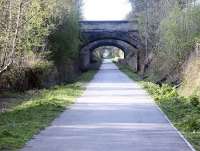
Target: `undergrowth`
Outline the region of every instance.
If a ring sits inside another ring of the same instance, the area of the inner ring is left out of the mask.
[[[121,70],[125,73],[132,79],[139,82],[152,96],[156,102],[159,106],[165,113],[172,122],[176,128],[178,128],[181,132],[188,140],[194,147],[197,151],[200,151],[200,104],[199,97],[194,95],[188,97],[184,97],[178,94],[177,90],[175,87],[165,84],[160,85],[147,81],[143,80],[135,73],[128,67],[124,65],[118,65],[120,69]]]
[[[0,114],[0,150],[15,150],[21,148],[28,140],[32,138],[33,135],[38,133],[38,132],[46,127],[63,111],[71,104],[72,104],[77,97],[80,96],[85,88],[84,84],[93,78],[95,71],[91,71],[84,74],[79,78],[78,82],[72,83],[74,84],[69,84],[58,86],[53,87],[49,89],[40,90],[38,94],[34,96],[27,100],[25,100],[17,105],[10,108],[4,112]]]

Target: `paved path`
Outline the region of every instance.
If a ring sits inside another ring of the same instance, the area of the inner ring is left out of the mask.
[[[105,63],[88,86],[83,96],[78,99],[76,104],[73,105],[70,110],[66,110],[62,115],[53,122],[51,126],[47,128],[31,140],[22,151],[189,151],[193,150],[189,146],[173,127],[170,124],[164,116],[144,90],[120,71],[118,69],[113,63]]]

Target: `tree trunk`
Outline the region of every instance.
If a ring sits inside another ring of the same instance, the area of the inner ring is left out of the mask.
[[[22,0],[20,0],[19,3],[19,5],[17,13],[16,23],[16,27],[12,42],[11,52],[8,57],[8,62],[0,71],[0,76],[4,73],[13,62],[14,58],[14,54],[16,49],[16,44],[19,31],[19,27],[21,16],[22,8],[22,4],[23,4]],[[11,11],[10,9],[9,11]],[[11,7],[10,8],[11,10]]]

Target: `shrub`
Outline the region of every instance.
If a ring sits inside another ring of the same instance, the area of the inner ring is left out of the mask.
[[[183,124],[185,131],[189,131],[196,132],[200,130],[200,118],[199,114],[193,114],[192,116],[190,115],[186,116],[186,117]]]
[[[200,104],[199,99],[199,97],[195,95],[189,97],[190,103],[191,105],[196,107]]]
[[[147,89],[149,93],[153,95],[154,99],[157,101],[167,101],[172,100],[178,96],[178,94],[175,88],[169,85],[165,84],[164,84],[161,86],[158,85],[151,82],[143,82],[142,85],[145,86],[143,87]]]
[[[159,85],[157,85],[151,82],[142,82],[142,85],[145,86],[143,87],[147,89],[150,94],[155,94],[153,95],[158,94],[159,94],[159,87],[160,89]]]

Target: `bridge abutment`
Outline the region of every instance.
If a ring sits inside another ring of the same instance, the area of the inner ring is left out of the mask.
[[[130,54],[126,57],[128,58],[125,58],[126,61],[129,66],[136,72],[140,71],[139,70],[139,54],[137,53],[133,53],[135,54]]]
[[[80,55],[80,69],[83,71],[85,71],[89,69],[91,58],[91,53],[88,51],[83,51],[85,52],[81,52]]]

